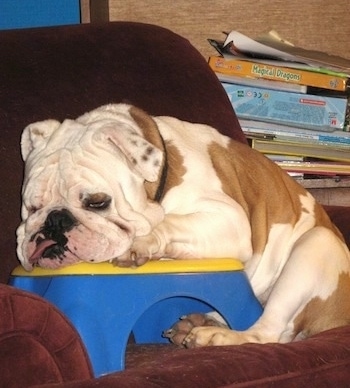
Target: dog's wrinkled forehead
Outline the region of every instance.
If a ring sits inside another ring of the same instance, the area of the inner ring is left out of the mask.
[[[55,120],[47,120],[28,125],[23,132],[21,145],[23,158],[30,170],[36,170],[49,163],[57,164],[59,158],[61,166],[65,160],[71,159],[73,164],[76,159],[85,159],[87,165],[92,164],[92,156],[99,156],[102,151],[110,160],[123,153],[124,159],[131,169],[146,181],[155,182],[158,178],[163,161],[163,152],[159,144],[155,145],[152,140],[153,132],[159,134],[157,126],[151,116],[133,107],[123,104],[103,106],[87,113],[75,120],[66,120],[62,123]],[[62,158],[62,154],[68,155],[69,153],[75,156]],[[151,134],[146,140],[145,133]],[[111,165],[116,164],[111,161]]]
[[[41,121],[30,124],[25,128],[22,134],[21,143],[22,156],[25,162],[31,153],[36,153],[44,151],[56,151],[60,148],[71,149],[84,141],[88,142],[90,137],[100,129],[109,124],[110,126],[114,123],[126,130],[133,131],[137,128],[131,118],[129,111],[130,107],[126,105],[121,106],[117,109],[113,109],[111,104],[94,110],[85,114],[74,120],[64,120],[61,124],[58,120],[50,119]]]

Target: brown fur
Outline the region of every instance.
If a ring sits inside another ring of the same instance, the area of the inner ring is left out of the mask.
[[[266,245],[270,229],[274,223],[290,223],[295,224],[301,215],[301,205],[297,194],[305,194],[304,189],[298,185],[282,172],[279,167],[271,162],[261,154],[251,149],[247,146],[234,141],[231,141],[228,147],[224,148],[215,143],[210,144],[209,151],[213,164],[222,183],[224,192],[231,197],[241,205],[245,211],[252,227],[252,239],[253,249],[255,253],[262,253]],[[296,196],[290,196],[290,192],[295,192]],[[266,183],[266,176],[268,176],[270,181]]]
[[[165,152],[161,135],[160,135],[157,124],[155,122],[152,117],[142,110],[133,106],[130,109],[130,115],[140,128],[146,140],[164,152]],[[145,182],[145,187],[147,195],[150,199],[154,199],[159,185],[159,179],[155,182]],[[165,166],[166,160],[164,157],[161,168],[162,170]]]
[[[140,109],[133,107],[130,110],[130,114],[142,131],[145,139],[163,151],[166,156],[163,160],[162,170],[165,166],[166,162],[167,173],[166,182],[164,190],[165,194],[169,189],[182,183],[182,176],[186,173],[186,169],[184,166],[183,158],[177,148],[169,142],[167,142],[165,150],[163,142],[156,123],[151,116]],[[145,187],[147,194],[150,199],[153,199],[159,185],[159,180],[156,182],[145,182]]]
[[[166,142],[166,146],[168,163],[168,171],[166,183],[165,188],[165,193],[173,187],[180,185],[183,181],[182,177],[186,173],[187,169],[184,165],[184,160],[177,147],[170,143],[171,142]]]
[[[222,183],[222,190],[241,205],[245,211],[252,227],[252,241],[254,253],[260,253],[265,249],[270,229],[275,223],[290,223],[294,225],[301,216],[302,206],[298,196],[307,194],[306,190],[291,178],[274,163],[260,153],[251,149],[250,147],[235,141],[230,141],[227,149],[214,142],[209,147],[209,153],[214,167]],[[323,225],[341,235],[334,226],[321,206],[316,203],[315,208],[316,225]],[[269,181],[265,181],[268,175]]]
[[[294,330],[295,334],[302,332],[303,336],[307,337],[320,332],[337,327],[344,326],[350,324],[350,305],[349,301],[350,289],[350,278],[349,274],[342,273],[339,277],[337,288],[326,300],[322,300],[320,297],[316,297],[311,300],[294,320]],[[306,331],[302,329],[307,327]],[[321,310],[323,314],[319,314]]]

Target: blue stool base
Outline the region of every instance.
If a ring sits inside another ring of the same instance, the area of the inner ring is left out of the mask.
[[[241,330],[247,329],[258,319],[262,312],[262,307],[257,300],[243,271],[196,273],[172,273],[137,275],[72,275],[36,277],[32,276],[11,276],[10,284],[19,288],[36,293],[56,305],[71,321],[80,334],[90,356],[95,376],[123,370],[125,365],[125,352],[130,333],[134,335],[136,343],[160,343],[169,341],[162,337],[162,332],[172,326],[182,316],[191,313],[205,313],[209,311],[216,311],[222,315],[232,329]]]

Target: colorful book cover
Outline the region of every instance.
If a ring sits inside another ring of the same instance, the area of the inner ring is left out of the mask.
[[[262,63],[247,60],[235,59],[227,59],[217,56],[211,56],[209,59],[209,65],[214,72],[228,75],[232,75],[244,77],[248,77],[257,79],[261,78],[271,80],[280,81],[319,88],[321,88],[343,92],[348,90],[348,78],[344,77],[291,68],[279,66],[269,65]]]
[[[224,83],[222,84],[227,93],[238,118],[277,123],[304,128],[326,131],[344,130],[348,102],[346,98],[341,98],[317,95],[304,94],[253,87]]]
[[[269,123],[253,120],[239,119],[240,124],[243,131],[247,134],[245,135],[254,134],[270,135],[277,139],[284,140],[291,140],[303,142],[320,143],[327,145],[342,146],[348,146],[350,151],[350,132],[342,131],[337,130],[333,132],[328,132],[305,129],[306,128],[300,128],[273,123]]]
[[[293,155],[298,156],[309,157],[321,159],[338,161],[350,163],[350,154],[348,146],[344,148],[338,147],[326,147],[321,144],[307,144],[309,143],[302,144],[299,142],[291,142],[275,140],[261,139],[251,139],[251,146],[258,151],[265,154]]]

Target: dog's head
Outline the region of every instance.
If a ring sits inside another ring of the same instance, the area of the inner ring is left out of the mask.
[[[148,182],[151,192],[157,185],[164,161],[162,143],[156,123],[151,117],[139,109],[123,104],[103,106],[74,120],[65,120],[62,124],[54,120],[50,120],[34,123],[26,127],[22,135],[22,155],[25,162],[25,175],[22,194],[22,222],[17,231],[18,256],[25,269],[31,270],[34,265],[50,268],[55,268],[83,261],[95,263],[114,259],[128,251],[135,236],[148,234],[155,225],[161,221],[164,215],[161,206],[149,198],[149,191],[144,187]]]

